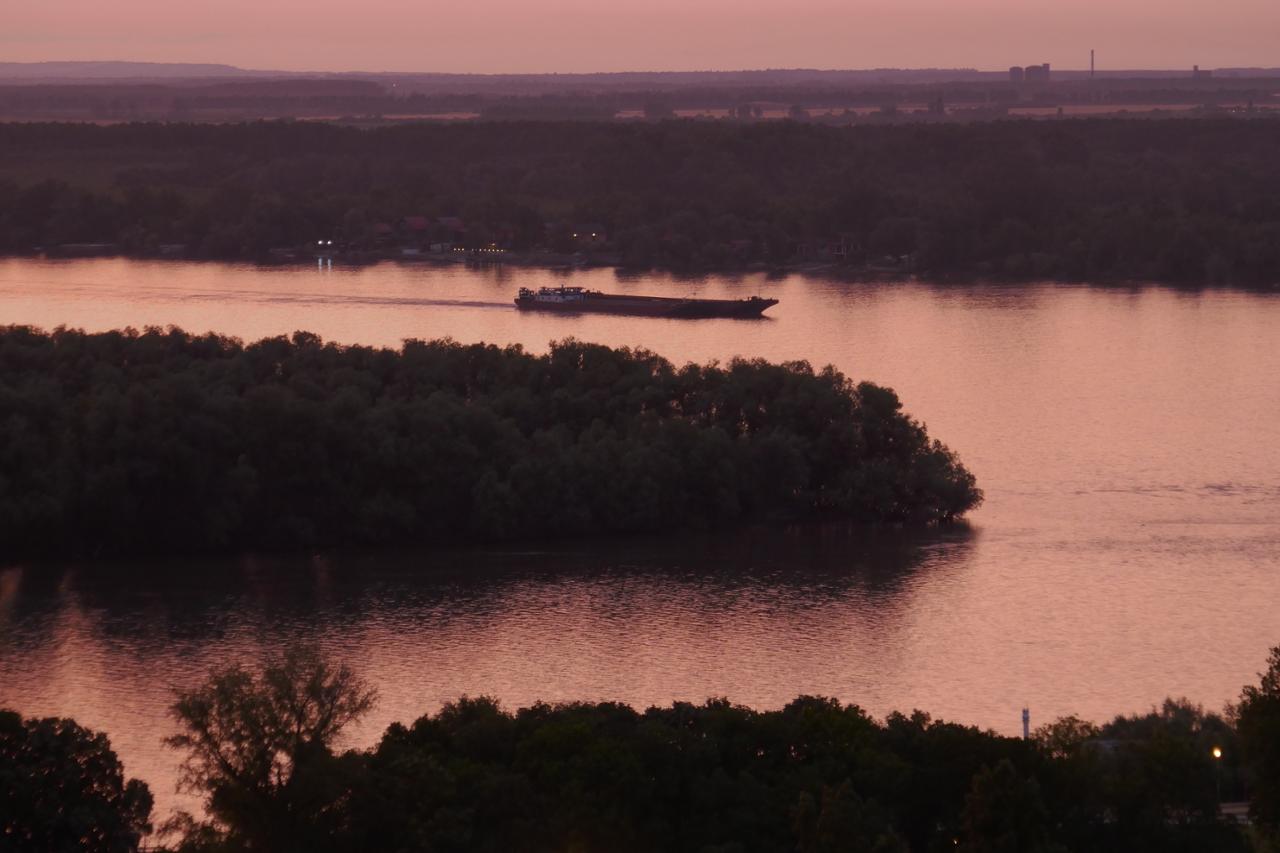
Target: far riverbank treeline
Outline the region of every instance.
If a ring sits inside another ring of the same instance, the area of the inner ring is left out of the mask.
[[[398,350],[328,344],[305,331],[244,345],[235,339],[154,329],[93,334],[0,327],[0,542],[6,552],[24,554],[104,554],[495,540],[700,528],[751,521],[830,518],[872,523],[930,524],[954,521],[982,500],[974,479],[951,452],[905,414],[894,391],[800,362],[773,364],[760,360],[677,367],[653,353],[564,340],[537,356],[516,346],[410,341]]]
[[[378,697],[356,671],[306,648],[293,648],[252,668],[236,665],[214,671],[203,683],[178,693],[170,707],[175,726],[165,741],[181,762],[180,789],[203,799],[204,815],[179,815],[166,823],[161,848],[185,853],[403,851],[686,851],[690,853],[912,853],[959,850],[963,853],[1268,853],[1279,840],[1280,647],[1272,650],[1267,671],[1221,716],[1182,699],[1099,725],[1070,716],[1049,723],[1022,739],[932,719],[920,711],[875,720],[856,705],[804,695],[779,710],[755,710],[720,699],[639,710],[613,702],[539,703],[512,713],[487,698],[463,698],[407,725],[393,722],[373,748],[337,752],[343,731],[370,711]],[[127,777],[105,737],[66,719],[27,719],[0,709],[0,848],[17,853],[68,850],[97,853],[134,852],[153,825],[148,785]],[[1253,827],[1245,828],[1222,807],[1246,798]]]
[[[691,270],[820,265],[864,273],[1271,285],[1280,279],[1280,121],[1267,119],[1083,120],[835,128],[799,122],[489,122],[411,125],[365,129],[296,121],[239,125],[0,124],[0,252],[118,252],[137,255],[260,260],[308,257],[315,248],[353,260],[387,257],[455,256],[462,249],[561,263],[574,256],[591,262]]]

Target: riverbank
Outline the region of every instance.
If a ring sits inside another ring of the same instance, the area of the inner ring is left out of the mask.
[[[612,271],[619,280],[629,281],[658,275],[679,282],[699,282],[711,277],[764,276],[767,281],[793,276],[816,280],[853,283],[919,283],[946,287],[991,286],[1014,287],[1050,284],[1079,285],[1102,288],[1138,288],[1155,286],[1189,292],[1208,290],[1236,290],[1258,293],[1280,293],[1280,280],[1273,284],[1201,283],[1124,278],[1096,279],[998,276],[991,274],[921,276],[916,273],[887,266],[859,267],[822,261],[782,264],[757,263],[717,268],[639,268],[620,265],[616,256],[561,254],[545,251],[528,251],[421,253],[339,253],[318,255],[295,251],[265,258],[190,258],[180,254],[129,254],[116,251],[115,247],[95,246],[0,255],[2,259],[43,261],[120,260],[182,264],[209,264],[246,263],[265,269],[310,269],[322,271],[339,266],[355,270],[390,263],[412,267],[448,269],[461,267],[499,272],[506,268],[545,272],[566,276],[587,271]]]
[[[798,261],[786,263],[753,262],[715,267],[671,268],[626,266],[617,253],[558,253],[551,250],[475,249],[358,251],[315,252],[312,248],[275,250],[266,254],[243,257],[189,256],[183,246],[175,246],[152,252],[123,252],[116,244],[70,244],[18,253],[0,254],[0,258],[53,260],[118,259],[183,263],[250,263],[266,267],[303,266],[335,264],[351,267],[364,267],[389,262],[444,267],[459,265],[499,268],[505,266],[561,272],[595,269],[612,269],[622,276],[636,276],[657,272],[692,278],[714,275],[764,274],[775,277],[794,274],[838,278],[854,281],[893,281],[914,278],[908,266],[872,265],[857,267],[831,261]]]
[[[631,269],[708,270],[790,268],[818,263],[859,271],[1045,280],[1155,280],[1183,283],[1270,286],[1280,278],[1279,234],[1271,200],[1280,192],[1272,122],[1192,119],[1173,123],[1106,120],[841,128],[801,124],[530,122],[424,125],[364,130],[301,122],[228,125],[0,125],[0,252],[24,252],[38,246],[116,246],[129,255],[177,253],[190,258],[258,259],[317,247],[359,253],[549,251],[557,256],[592,255]]]

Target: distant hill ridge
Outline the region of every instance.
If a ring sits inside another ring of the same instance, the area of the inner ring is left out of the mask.
[[[601,96],[627,92],[673,93],[716,90],[718,100],[733,100],[740,91],[744,98],[784,100],[793,96],[781,90],[806,88],[815,91],[922,86],[1008,86],[1008,70],[985,71],[970,68],[878,69],[773,69],[538,73],[474,73],[358,71],[293,71],[250,69],[216,63],[157,63],[118,61],[55,61],[34,63],[0,62],[0,87],[19,88],[88,87],[102,90],[133,86],[164,87],[174,90],[192,87],[276,85],[309,86],[328,84],[381,87],[389,96],[411,94],[496,97]],[[1191,70],[1110,70],[1097,72],[1098,81],[1145,80],[1152,86],[1182,80],[1197,91],[1219,88],[1224,80],[1255,80],[1280,77],[1280,69],[1216,69],[1210,78],[1193,79]],[[1089,71],[1053,69],[1054,85],[1088,80]]]
[[[794,82],[825,80],[835,82],[892,80],[909,81],[979,79],[992,73],[970,68],[878,69],[751,69],[660,71],[506,73],[466,73],[419,71],[296,71],[247,69],[225,64],[110,61],[50,61],[46,62],[0,62],[0,79],[19,80],[101,80],[176,79],[242,77],[344,77],[470,81],[490,81],[566,83],[664,83],[737,82],[755,84],[766,78]]]
[[[249,71],[229,65],[210,63],[171,63],[116,61],[50,61],[46,62],[0,62],[0,78],[25,79],[113,79],[249,76],[264,73]],[[264,72],[272,76],[277,76],[285,72]]]
[[[376,78],[391,81],[406,79],[445,81],[552,83],[561,86],[565,84],[685,85],[703,83],[758,85],[763,81],[848,83],[873,81],[910,83],[984,80],[1005,76],[1006,71],[968,68],[770,69],[540,73],[480,73],[364,71],[292,71],[243,68],[227,64],[114,61],[48,61],[44,62],[0,62],[0,80],[63,81],[272,77]],[[1189,69],[1111,69],[1096,72],[1098,77],[1162,78],[1188,76]],[[1221,68],[1213,72],[1228,77],[1254,76],[1267,77],[1280,76],[1280,68]],[[1070,79],[1088,76],[1088,70],[1054,69],[1055,76]]]

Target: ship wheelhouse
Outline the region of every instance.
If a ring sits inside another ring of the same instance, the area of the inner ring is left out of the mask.
[[[557,287],[541,287],[535,292],[527,288],[522,288],[519,296],[543,303],[564,303],[579,302],[585,299],[588,293],[583,287],[577,287],[561,286]]]

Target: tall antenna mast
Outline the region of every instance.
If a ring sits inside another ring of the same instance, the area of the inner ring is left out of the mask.
[[[1094,77],[1095,69],[1094,55],[1095,53],[1092,48],[1090,51],[1090,77],[1091,81]]]

